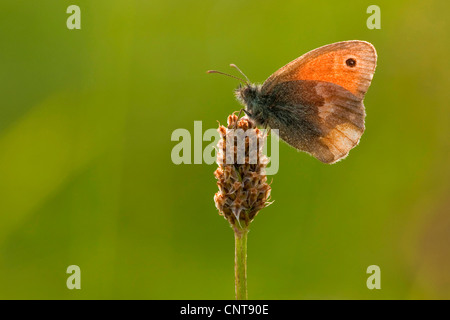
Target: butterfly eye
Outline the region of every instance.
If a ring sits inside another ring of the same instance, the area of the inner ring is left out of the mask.
[[[352,58],[350,58],[346,60],[346,65],[350,67],[352,67],[356,66],[356,60]]]

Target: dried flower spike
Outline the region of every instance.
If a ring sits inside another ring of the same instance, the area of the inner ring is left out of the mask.
[[[228,220],[235,233],[235,273],[236,299],[247,299],[246,275],[247,271],[246,259],[247,253],[247,239],[248,227],[260,210],[268,205],[271,189],[265,174],[265,170],[269,160],[263,153],[264,141],[266,137],[262,131],[258,129],[254,123],[246,117],[240,119],[234,113],[228,117],[228,126],[219,126],[218,131],[221,137],[218,143],[217,162],[220,167],[214,172],[219,190],[214,197],[215,204],[221,215]]]
[[[228,220],[232,227],[240,229],[247,227],[255,217],[260,210],[268,205],[271,188],[267,182],[265,171],[268,162],[268,158],[263,153],[263,145],[265,137],[262,131],[258,129],[252,121],[246,117],[239,119],[234,113],[228,117],[228,127],[220,126],[218,130],[221,136],[218,147],[217,161],[219,165],[218,169],[214,172],[219,190],[214,197],[215,204],[221,215]]]

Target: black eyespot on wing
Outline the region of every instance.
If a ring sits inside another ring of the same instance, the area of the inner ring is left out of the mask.
[[[346,65],[350,67],[352,67],[356,66],[356,60],[352,58],[350,58],[346,60]]]

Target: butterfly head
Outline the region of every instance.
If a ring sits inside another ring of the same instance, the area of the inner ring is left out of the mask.
[[[261,113],[260,102],[260,98],[261,86],[252,84],[249,80],[247,76],[234,64],[230,64],[230,66],[236,69],[243,75],[244,79],[225,73],[219,71],[213,70],[207,71],[207,73],[216,73],[224,75],[239,80],[241,83],[235,91],[235,95],[237,99],[241,104],[245,106],[247,111],[246,114],[255,120],[259,123],[261,123],[260,119],[256,119],[253,115]]]
[[[230,66],[236,69],[243,75],[244,79],[225,73],[214,70],[210,70],[206,73],[216,73],[224,75],[239,80],[241,83],[237,89],[235,90],[235,94],[237,98],[240,102],[246,106],[252,101],[256,99],[259,88],[251,83],[246,75],[234,64],[230,64]]]
[[[243,86],[241,84],[235,91],[235,95],[238,101],[245,106],[250,109],[256,100],[260,91],[260,86],[259,86],[252,84],[247,84]]]

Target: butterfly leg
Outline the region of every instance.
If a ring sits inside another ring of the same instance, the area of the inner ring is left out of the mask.
[[[238,116],[238,121],[243,111],[247,116],[251,116],[245,108],[241,108],[239,113]],[[234,128],[235,130],[237,126],[237,121]]]
[[[247,116],[251,118],[252,116],[252,114],[244,108],[240,110],[243,111]]]
[[[264,128],[264,131],[266,135],[266,138],[270,133],[271,129],[268,125],[267,123]]]

